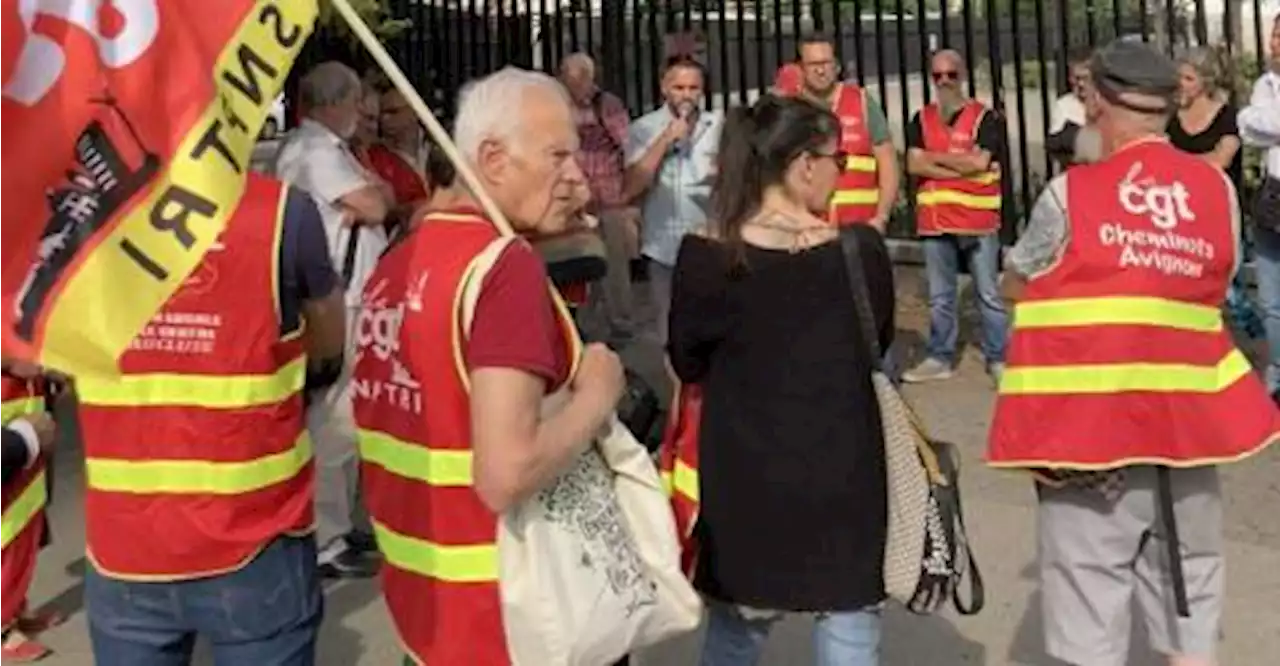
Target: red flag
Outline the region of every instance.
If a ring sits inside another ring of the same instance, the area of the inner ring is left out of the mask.
[[[237,205],[259,129],[315,22],[316,0],[3,0],[3,92],[2,197],[3,338],[6,356],[25,358],[73,374],[116,374],[115,359],[195,267],[213,243]]]
[[[670,497],[681,551],[681,566],[687,577],[693,579],[699,549],[694,533],[700,509],[699,460],[699,445],[702,408],[702,388],[698,385],[677,385],[659,452],[658,470]]]

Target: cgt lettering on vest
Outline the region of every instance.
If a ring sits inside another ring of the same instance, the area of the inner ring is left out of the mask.
[[[224,51],[217,64],[216,100],[202,116],[176,152],[159,196],[150,202],[146,215],[150,229],[160,234],[145,234],[146,239],[126,234],[120,241],[120,248],[136,266],[159,282],[168,280],[183,257],[198,247],[197,239],[215,230],[209,221],[227,217],[238,202],[247,162],[272,97],[271,91],[279,90],[287,73],[271,63],[292,61],[287,56],[298,46],[307,31],[282,0],[264,3],[244,22],[235,41]]]
[[[388,376],[376,378],[353,377],[353,389],[360,398],[371,401],[384,403],[390,407],[421,416],[423,403],[421,386],[399,357],[400,347],[400,333],[404,321],[408,299],[393,303],[383,293],[386,286],[385,280],[375,286],[365,295],[355,332],[357,348],[353,365],[358,363],[365,353],[371,354],[385,365],[389,370]]]
[[[1104,247],[1120,247],[1117,263],[1120,267],[1150,269],[1166,275],[1196,278],[1203,276],[1206,262],[1214,259],[1216,252],[1212,243],[1196,233],[1194,225],[1185,225],[1197,219],[1191,208],[1189,191],[1183,183],[1158,184],[1149,178],[1142,178],[1142,162],[1132,166],[1117,190],[1118,199],[1123,210],[1131,216],[1130,221],[1146,220],[1153,227],[1134,228],[1121,222],[1102,223],[1098,228],[1099,240]]]

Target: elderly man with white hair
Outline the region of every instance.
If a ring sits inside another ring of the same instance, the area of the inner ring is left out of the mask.
[[[359,321],[360,297],[366,278],[388,243],[383,223],[395,199],[384,182],[361,165],[348,145],[358,129],[365,88],[354,70],[333,60],[316,66],[301,79],[299,93],[304,118],[279,151],[275,171],[281,179],[310,193],[320,210],[333,264],[339,269],[346,291],[348,332],[347,357],[350,362],[354,325]],[[349,366],[340,375],[309,383],[310,406],[307,417],[317,463],[316,496],[316,533],[320,571],[326,577],[371,576],[376,563],[363,555],[373,547],[369,535],[355,526],[364,521],[357,499],[358,477],[355,431],[351,416]]]
[[[437,193],[416,225],[384,255],[368,281],[356,355],[354,413],[359,427],[366,499],[384,561],[382,574],[387,605],[403,643],[415,663],[502,666],[510,663],[500,608],[496,546],[498,515],[550,484],[586,448],[613,411],[625,385],[619,358],[601,344],[578,349],[571,319],[552,297],[542,259],[522,240],[501,237],[463,184]],[[583,175],[575,159],[578,143],[569,100],[560,84],[544,74],[509,67],[467,86],[460,99],[454,140],[483,187],[518,232],[540,234],[561,232],[579,204],[574,192],[583,186]],[[566,399],[557,410],[543,415],[544,397],[562,391]]]

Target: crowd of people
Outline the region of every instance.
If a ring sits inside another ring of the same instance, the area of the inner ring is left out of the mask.
[[[1213,664],[1224,599],[1222,497],[1215,468],[1257,453],[1279,438],[1280,332],[1280,18],[1272,25],[1269,68],[1237,113],[1216,59],[1197,51],[1176,63],[1144,45],[1120,41],[1071,62],[1072,91],[1058,103],[1048,147],[1068,166],[1041,194],[1016,245],[1001,252],[1004,128],[997,112],[966,93],[967,62],[958,51],[940,50],[928,60],[935,98],[912,116],[900,153],[878,100],[841,76],[833,41],[821,35],[801,39],[795,65],[756,103],[721,113],[704,109],[705,70],[695,57],[672,55],[661,74],[662,104],[633,121],[619,98],[597,88],[592,58],[576,53],[560,63],[559,78],[509,67],[468,84],[460,96],[453,139],[468,168],[521,239],[502,236],[478,199],[428,141],[402,93],[384,80],[326,61],[300,79],[301,121],[285,140],[271,174],[254,174],[218,245],[140,336],[207,338],[207,349],[135,344],[115,379],[75,378],[76,408],[85,450],[86,607],[95,661],[102,666],[188,664],[197,635],[209,640],[216,664],[312,664],[323,611],[322,578],[379,576],[388,611],[412,664],[508,664],[495,546],[498,518],[547,486],[589,447],[628,387],[617,349],[644,337],[664,347],[673,380],[702,388],[695,585],[709,606],[703,666],[755,663],[772,624],[788,612],[815,613],[816,662],[825,666],[879,664],[887,497],[882,415],[870,376],[892,360],[895,309],[894,268],[883,237],[900,191],[899,155],[904,153],[925,262],[930,318],[924,361],[900,374],[905,383],[947,380],[957,365],[958,275],[967,268],[977,293],[984,364],[998,391],[987,456],[991,465],[1030,473],[1036,488],[1046,652],[1073,665],[1122,664],[1128,654],[1130,601],[1136,598],[1154,648],[1178,666]],[[33,661],[50,653],[36,635],[61,618],[29,613],[25,598],[45,531],[42,509],[53,436],[37,369],[6,358],[4,381],[4,660]],[[1235,345],[1219,308],[1227,301],[1242,333],[1252,332],[1246,287],[1239,279],[1244,217],[1237,191],[1242,146],[1264,149],[1267,175],[1251,214],[1261,324],[1270,348],[1264,383]],[[586,254],[601,270],[555,280],[565,290],[598,280],[564,306],[547,277]],[[632,291],[632,255],[643,257],[655,318],[641,322]],[[855,302],[865,297],[874,330],[860,327]],[[564,257],[548,255],[562,238],[582,239]]]

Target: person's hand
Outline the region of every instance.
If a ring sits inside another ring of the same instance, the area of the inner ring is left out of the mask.
[[[687,138],[691,132],[692,126],[689,116],[676,116],[668,125],[662,134],[662,138],[668,145],[672,145]]]
[[[599,400],[602,405],[612,410],[621,397],[625,388],[625,377],[622,363],[617,354],[604,344],[592,343],[585,348],[577,372],[572,381],[572,388],[574,392],[593,400]]]
[[[42,455],[47,456],[51,454],[55,446],[56,434],[56,424],[49,414],[43,412],[25,417],[24,419],[31,425],[37,436],[40,449]]]
[[[882,235],[886,233],[888,221],[886,217],[878,215],[868,220],[868,225],[874,228],[882,234]]]

